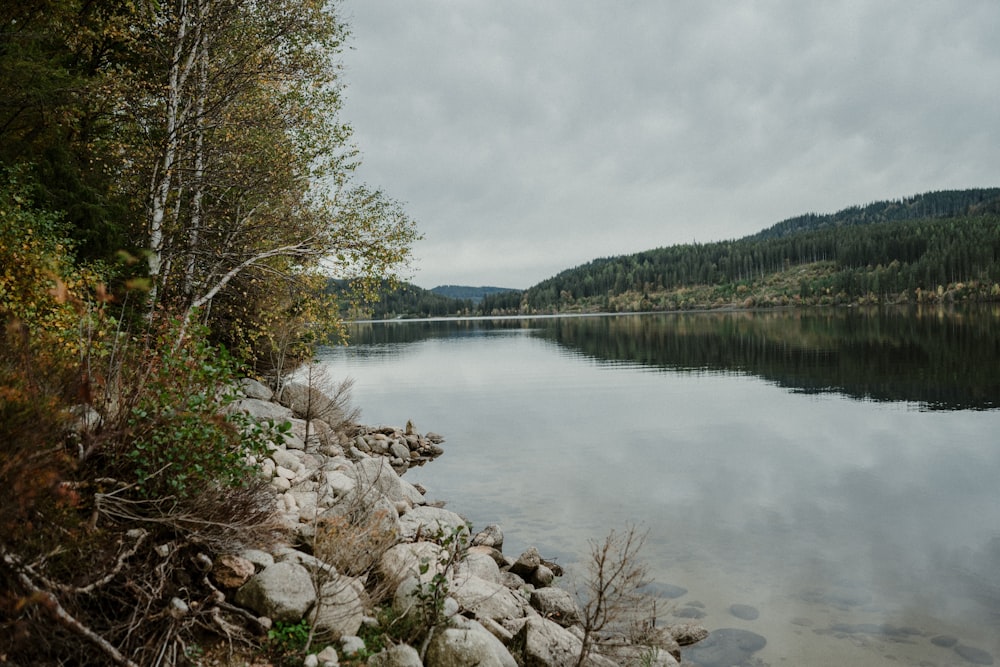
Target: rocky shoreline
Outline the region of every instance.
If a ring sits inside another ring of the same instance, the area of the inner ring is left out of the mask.
[[[212,569],[214,581],[236,607],[245,610],[260,633],[277,626],[308,622],[324,649],[303,659],[306,667],[338,665],[340,661],[381,666],[458,665],[563,667],[578,664],[584,640],[580,606],[571,594],[557,586],[561,568],[530,548],[516,558],[503,554],[503,530],[494,524],[474,533],[460,514],[425,500],[425,491],[401,477],[410,467],[428,462],[443,452],[441,435],[416,433],[409,423],[405,428],[346,426],[330,398],[303,384],[285,384],[279,397],[259,382],[244,379],[240,387],[242,397],[229,407],[274,430],[269,456],[255,461],[273,491],[284,543],[217,557]],[[640,644],[622,635],[597,643],[581,664],[597,667],[617,665],[680,665],[681,649],[709,636],[702,626],[687,622],[677,625],[647,628]],[[375,653],[358,635],[377,636],[389,618],[393,624],[409,618],[432,626],[417,645],[389,640]]]

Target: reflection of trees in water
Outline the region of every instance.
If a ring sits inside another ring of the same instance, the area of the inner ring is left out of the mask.
[[[535,334],[586,356],[607,362],[637,364],[648,367],[691,372],[704,371],[755,375],[790,389],[807,393],[834,392],[864,400],[913,402],[925,409],[994,409],[1000,406],[1000,307],[968,311],[933,309],[868,310],[852,308],[756,312],[692,313],[592,318],[564,318],[545,321]]]
[[[351,324],[349,328],[350,345],[362,345],[369,346],[392,345],[420,342],[428,339],[494,335],[507,331],[522,330],[534,325],[536,321],[520,318],[462,319],[445,319],[368,321]]]

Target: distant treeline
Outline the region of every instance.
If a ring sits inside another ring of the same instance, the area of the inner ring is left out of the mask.
[[[430,291],[436,294],[459,300],[469,300],[478,305],[485,297],[500,293],[519,292],[521,291],[508,288],[489,286],[482,286],[478,287],[451,285],[436,286]]]
[[[621,256],[598,259],[560,273],[524,291],[510,291],[485,294],[480,301],[452,299],[409,285],[384,293],[382,304],[373,307],[373,317],[523,314],[576,311],[614,312],[702,307],[895,302],[946,299],[1000,299],[1000,188],[936,192],[845,209],[835,214],[798,216],[743,239],[671,246]]]

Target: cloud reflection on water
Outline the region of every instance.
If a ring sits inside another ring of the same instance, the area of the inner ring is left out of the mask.
[[[647,558],[655,571],[670,574],[674,563],[697,563],[751,579],[760,604],[781,597],[838,608],[862,591],[872,602],[856,605],[893,623],[928,613],[944,625],[977,623],[988,634],[988,613],[1000,612],[1000,450],[995,441],[1000,415],[997,411],[916,411],[908,404],[857,400],[835,394],[802,394],[746,374],[665,372],[649,373],[628,365],[600,363],[520,329],[492,336],[416,340],[393,350],[391,357],[338,349],[327,359],[337,372],[356,377],[355,394],[366,421],[400,423],[412,418],[419,428],[444,432],[447,453],[431,465],[407,473],[481,526],[496,521],[508,532],[508,553],[533,543],[544,553],[572,558],[586,552],[587,541],[629,521],[651,529]]]

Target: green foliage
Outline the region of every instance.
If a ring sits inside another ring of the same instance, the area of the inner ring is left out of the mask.
[[[310,635],[310,625],[305,619],[293,624],[281,622],[276,622],[267,634],[269,652],[284,664],[292,665],[301,663],[301,659],[306,649]]]
[[[183,498],[198,495],[208,485],[241,486],[251,479],[254,471],[248,455],[263,453],[266,433],[262,427],[254,427],[240,415],[220,416],[219,408],[233,398],[224,393],[232,386],[235,376],[234,365],[224,348],[211,347],[201,335],[186,339],[179,347],[169,348],[178,333],[175,326],[166,326],[157,344],[162,352],[150,360],[141,390],[127,418],[128,438],[123,460],[142,495],[157,497],[171,495]]]

